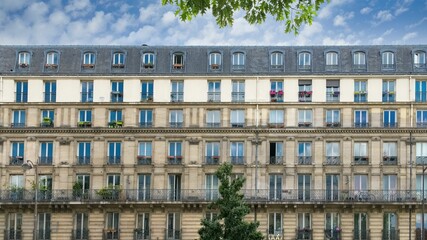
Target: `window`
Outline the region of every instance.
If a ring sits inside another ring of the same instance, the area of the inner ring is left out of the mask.
[[[341,239],[341,235],[340,218],[340,214],[335,212],[325,213],[325,235],[326,239]]]
[[[16,94],[15,101],[18,103],[23,103],[28,101],[28,82],[26,81],[16,81]]]
[[[394,70],[395,68],[395,64],[394,53],[389,51],[382,53],[382,69],[385,70]]]
[[[244,142],[230,142],[230,152],[231,164],[236,165],[241,165],[245,163],[244,156]]]
[[[244,70],[245,66],[245,54],[241,52],[234,52],[232,56],[232,70]]]
[[[417,110],[416,113],[416,123],[417,127],[427,127],[427,110]]]
[[[113,165],[117,165],[121,164],[121,142],[108,142],[108,157],[107,155],[108,160],[107,164]]]
[[[85,103],[86,102],[93,102],[93,81],[82,81],[81,84],[81,102]]]
[[[207,142],[206,145],[206,151],[205,160],[205,164],[210,165],[215,165],[219,164],[220,156],[220,142]]]
[[[155,61],[155,57],[154,53],[145,53],[144,52],[142,61],[143,65],[143,68],[148,69],[154,69]]]
[[[77,126],[80,127],[84,128],[85,127],[91,127],[92,125],[92,112],[91,110],[83,109],[84,110],[79,110],[79,118]]]
[[[327,142],[326,145],[326,155],[325,164],[328,165],[339,165],[340,163],[340,143],[338,142]]]
[[[168,191],[169,189],[168,200],[173,201],[179,201],[181,198],[181,175],[179,174],[169,174],[168,176],[169,182]]]
[[[23,200],[24,198],[24,176],[21,174],[18,174],[14,175],[8,175],[10,176],[10,180],[8,188],[9,191],[6,192],[10,200],[14,201],[19,200]]]
[[[271,69],[282,69],[284,68],[284,64],[283,53],[281,52],[272,52],[270,56],[270,65]]]
[[[368,221],[368,217],[367,213],[363,213],[365,212],[361,213],[354,213],[354,234],[353,239],[358,240],[370,239],[369,238]]]
[[[298,200],[300,200],[305,201],[310,200],[311,190],[311,175],[309,174],[298,174]]]
[[[397,127],[397,115],[396,110],[384,110],[383,113],[383,127],[389,128],[393,128]]]
[[[368,116],[368,111],[366,110],[355,110],[354,113],[354,127],[358,128],[362,128],[369,127]]]
[[[354,80],[354,102],[367,102],[367,81]]]
[[[355,142],[354,145],[354,164],[357,165],[367,165],[368,163],[368,143],[366,142]]]
[[[397,143],[395,142],[384,142],[383,145],[383,164],[386,165],[397,165]]]
[[[281,201],[282,199],[282,180],[283,176],[278,174],[270,174],[269,177],[269,200],[272,201]]]
[[[382,239],[396,240],[399,239],[399,232],[397,224],[397,214],[393,212],[385,212],[383,218],[383,234]]]
[[[84,52],[83,58],[83,62],[82,67],[85,68],[89,69],[93,69],[95,65],[95,53],[91,52],[86,52],[85,54]]]
[[[137,165],[150,165],[152,162],[152,143],[150,142],[139,142],[138,147]]]
[[[417,70],[426,70],[426,53],[422,51],[418,51],[414,53],[413,59],[414,69]]]
[[[24,110],[12,110],[12,120],[11,127],[15,128],[19,128],[27,126],[26,125],[26,111]]]
[[[337,71],[338,69],[338,53],[336,52],[327,52],[325,58],[326,58],[326,62],[325,69],[327,71]]]
[[[123,102],[123,81],[112,81],[111,84],[111,102]]]
[[[183,102],[184,81],[171,81],[171,102]]]
[[[168,213],[167,224],[167,231],[166,240],[177,240],[181,239],[181,230],[180,225],[181,227],[180,220],[181,218],[180,213],[175,213]]]
[[[119,235],[119,223],[120,219],[119,214],[118,212],[107,212],[106,215],[106,223],[104,233],[104,239],[107,240],[113,240],[120,239]]]
[[[141,101],[153,101],[153,93],[154,95],[153,86],[153,81],[143,81],[141,84]]]
[[[245,100],[245,83],[246,82],[242,81],[233,80],[232,83],[232,102],[244,102]]]
[[[11,148],[10,161],[10,165],[16,165],[21,166],[24,162],[24,142],[11,142]]]
[[[418,102],[427,102],[427,81],[425,80],[416,80],[415,85],[415,101]]]
[[[269,212],[268,227],[268,239],[276,239],[277,236],[283,237],[283,223],[282,225],[283,218],[282,213],[276,212],[271,212],[270,214]]]
[[[340,81],[338,80],[327,80],[326,85],[326,101],[329,102],[339,102],[340,98]]]
[[[416,164],[419,165],[427,165],[427,142],[417,142],[416,145]]]
[[[112,67],[115,68],[124,68],[125,60],[125,54],[121,52],[118,52],[113,54],[113,62]]]
[[[361,175],[358,174],[354,175],[354,190],[355,196],[357,200],[367,200],[362,198],[364,198],[367,196],[362,193],[366,193],[368,190],[368,175],[363,174]]]
[[[89,239],[88,213],[78,212],[76,213],[75,214],[75,227],[73,237],[73,239],[78,240],[82,240]]]
[[[219,188],[219,183],[218,178],[216,174],[206,174],[205,177],[205,187],[206,193],[205,199],[208,201],[214,201],[218,199],[219,193],[218,186]]]
[[[44,84],[44,102],[56,102],[56,81],[45,81]]]
[[[77,174],[76,177],[76,182],[80,183],[81,189],[77,190],[78,189],[74,190],[73,188],[73,197],[83,199],[88,199],[89,197],[90,185],[90,175],[88,174]]]
[[[19,52],[18,57],[18,64],[20,68],[25,68],[29,67],[30,63],[30,56],[31,56],[29,52]]]
[[[311,102],[312,100],[312,81],[310,80],[299,80],[299,102]]]
[[[169,115],[169,123],[170,127],[176,128],[180,128],[183,127],[183,110],[170,110]]]
[[[341,125],[340,122],[340,110],[338,109],[330,109],[326,110],[326,120],[325,118],[326,127],[338,127]]]
[[[395,81],[393,80],[384,80],[383,83],[383,90],[382,101],[385,102],[395,102]]]
[[[91,164],[91,142],[78,142],[77,145],[77,164],[80,165],[87,165]]]
[[[303,71],[311,71],[311,54],[308,52],[301,52],[303,53],[299,53],[298,58],[298,70]]]
[[[221,117],[220,110],[207,110],[206,113],[206,126],[209,127],[220,127],[221,125]]]
[[[138,200],[143,201],[149,200],[151,199],[151,195],[150,191],[151,187],[151,175],[149,174],[145,174],[138,174]],[[147,232],[150,229],[146,229]]]
[[[311,218],[311,214],[309,213],[298,213],[298,221],[297,238],[295,239],[313,239],[312,237]]]
[[[312,117],[312,110],[310,109],[299,109],[298,112],[298,126],[301,127],[311,127],[312,125],[313,118]]]
[[[184,54],[182,53],[174,53],[173,56],[173,69],[183,69],[184,67]]]
[[[278,128],[283,128],[284,126],[284,110],[278,109],[271,109],[269,112],[269,127]]]
[[[383,177],[383,198],[388,201],[394,201],[398,200],[396,198],[398,188],[397,183],[397,174],[384,174]]]
[[[40,126],[43,127],[54,127],[54,119],[55,113],[54,115],[54,110],[41,110],[41,121]]]
[[[39,160],[39,164],[42,165],[52,165],[53,159],[53,142],[41,142],[40,145]]]
[[[146,240],[150,239],[150,214],[148,213],[139,213],[137,216],[137,227],[135,230],[135,239],[140,240]]]
[[[312,143],[310,142],[299,142],[298,145],[298,164],[301,165],[308,165],[312,164]]]
[[[220,102],[221,100],[221,82],[219,81],[208,81],[208,102]]]
[[[282,164],[283,162],[284,151],[283,148],[283,142],[270,142],[269,156],[270,160],[269,163],[273,165]]]
[[[241,109],[237,110],[231,110],[230,113],[231,116],[230,121],[231,127],[244,127],[245,125],[245,110],[240,110]]]
[[[22,218],[22,213],[18,213],[12,212],[7,214],[7,227],[5,235],[5,239],[14,240],[21,240],[23,235],[22,230],[23,223]]]
[[[221,68],[221,53],[215,52],[209,54],[209,65],[211,70],[220,70]]]
[[[59,63],[59,54],[56,52],[48,52],[46,56],[46,63],[45,67],[48,68],[57,68]]]
[[[283,81],[271,81],[270,84],[270,94],[271,102],[283,102]]]
[[[141,109],[140,112],[139,123],[140,127],[152,127],[153,125],[153,110],[145,109]]]
[[[109,128],[113,128],[122,127],[123,125],[122,114],[122,110],[112,109],[114,110],[109,110],[109,119],[108,126]]]
[[[39,192],[38,192],[40,196],[38,196],[40,200],[44,200],[44,201],[48,200],[48,201],[52,199],[52,175],[39,175],[38,182],[39,182],[38,186]]]
[[[339,199],[340,188],[339,187],[339,175],[337,174],[326,174],[326,200],[331,201],[335,201]]]
[[[168,164],[174,165],[178,165],[182,164],[183,157],[182,154],[182,142],[178,141],[171,141],[173,142],[169,142],[169,149],[168,160]]]
[[[417,201],[422,201],[423,187],[423,183],[424,185],[424,197],[426,197],[427,195],[427,187],[426,189],[427,183],[427,176],[424,176],[423,178],[423,174],[417,174],[416,177],[416,193],[418,197]],[[427,227],[426,225],[426,229],[427,231]],[[427,219],[427,215],[426,218],[424,219]]]
[[[120,182],[121,184],[120,178],[120,174],[113,173],[111,174],[107,174],[107,184],[108,188],[112,189],[116,189],[120,188]]]
[[[354,52],[353,55],[353,70],[356,71],[366,71],[366,54],[363,52]]]
[[[51,239],[51,214],[49,213],[38,213],[38,218],[37,235],[37,239],[47,239],[45,240]]]

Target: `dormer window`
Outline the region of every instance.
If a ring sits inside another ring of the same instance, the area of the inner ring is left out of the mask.
[[[30,62],[30,53],[28,52],[20,52],[18,55],[18,64],[20,68],[27,68],[29,66]]]
[[[303,53],[299,53],[298,60],[298,70],[303,71],[310,71],[311,69],[311,54],[308,52],[301,52]]]
[[[270,63],[271,69],[282,69],[283,67],[284,62],[283,59],[283,53],[281,52],[272,52],[270,56]]]
[[[154,53],[144,53],[143,56],[143,68],[148,69],[153,69],[154,67],[155,60],[155,56]]]
[[[116,53],[114,53],[113,56],[113,62],[112,67],[115,68],[124,68],[124,65],[125,57],[124,53],[120,52]]]
[[[173,56],[173,69],[183,69],[184,67],[184,57],[183,53],[174,53]]]
[[[390,51],[387,51],[382,53],[382,70],[394,70],[395,68],[395,58],[394,53]]]
[[[56,68],[58,67],[59,59],[59,54],[56,52],[48,52],[46,56],[46,62],[45,67],[48,68]]]
[[[418,51],[414,53],[413,60],[413,65],[415,70],[426,70],[426,53],[422,51]]]
[[[325,58],[326,58],[326,62],[325,69],[327,71],[334,71],[338,70],[338,53],[336,52],[327,52]]]
[[[83,62],[82,67],[85,68],[94,68],[95,64],[95,54],[91,52],[86,52],[88,53],[84,53],[83,58]]]
[[[243,70],[245,67],[245,54],[241,52],[234,52],[232,56],[232,69],[235,70]]]
[[[213,70],[217,70],[221,69],[221,54],[217,52],[213,52],[215,53],[210,53],[209,57],[209,61],[210,69]]]
[[[366,71],[366,54],[364,52],[360,52],[360,51],[358,52],[354,52],[353,57],[353,69],[356,71]]]

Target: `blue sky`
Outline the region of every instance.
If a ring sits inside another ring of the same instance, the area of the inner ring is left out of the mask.
[[[175,9],[171,6],[161,6],[160,0],[46,0],[42,1],[34,0],[1,0],[0,9],[0,44],[58,44],[103,45],[115,44],[126,45],[138,45],[142,44],[155,45],[326,45],[427,44],[427,0],[331,0],[329,4],[323,5],[312,25],[302,27],[298,36],[291,33],[285,35],[283,23],[276,22],[271,17],[262,25],[249,25],[243,18],[243,13],[236,13],[234,27],[219,28],[210,14],[197,17],[190,22],[181,23],[174,13]]]

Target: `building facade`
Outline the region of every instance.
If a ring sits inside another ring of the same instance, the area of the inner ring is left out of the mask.
[[[252,211],[247,220],[257,220],[267,239],[421,239],[424,187],[423,172],[427,159],[427,87],[426,46],[384,46],[234,47],[208,46],[194,47],[145,46],[0,46],[0,237],[9,240],[32,239],[34,233],[39,240],[56,239],[147,239],[190,240],[197,239],[201,219],[216,214],[207,209],[207,204],[218,197],[218,179],[214,174],[220,163],[231,162],[235,175],[246,177],[243,194]],[[24,171],[23,164],[32,165]]]

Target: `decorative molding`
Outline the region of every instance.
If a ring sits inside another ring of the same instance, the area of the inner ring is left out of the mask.
[[[165,137],[163,136],[156,136],[155,139],[157,141],[161,141],[165,140]]]
[[[315,140],[318,141],[322,141],[323,139],[323,137],[319,136],[315,137]]]
[[[351,137],[347,136],[342,139],[345,141],[350,141],[353,139]]]
[[[199,144],[199,143],[202,139],[199,137],[187,137],[186,140],[191,144]]]
[[[94,141],[103,141],[106,139],[104,137],[100,136],[96,136],[95,138],[94,136]]]
[[[34,136],[28,136],[27,139],[27,141],[36,141],[36,137]]]
[[[0,144],[7,140],[7,138],[5,137],[0,137]]]
[[[133,141],[136,139],[132,136],[128,136],[130,137],[125,137],[124,140],[127,141]]]
[[[57,141],[61,144],[59,145],[69,145],[73,139],[72,137],[57,137],[56,140]]]
[[[294,141],[295,139],[296,138],[292,136],[288,136],[286,139],[289,141]]]
[[[370,139],[373,141],[380,141],[381,139],[381,137],[377,136],[373,137]]]

